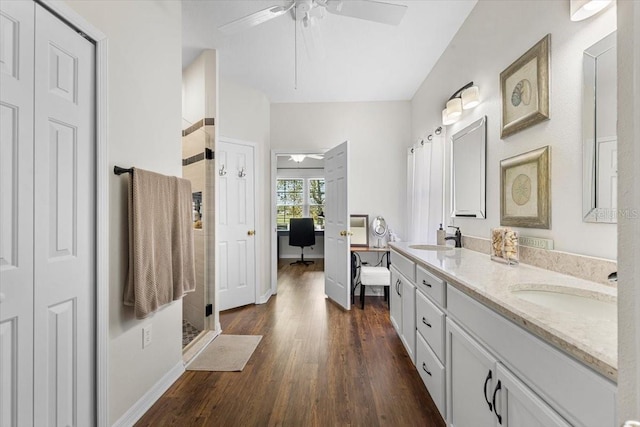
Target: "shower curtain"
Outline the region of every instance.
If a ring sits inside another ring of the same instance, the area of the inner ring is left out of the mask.
[[[443,221],[443,174],[444,152],[444,136],[435,134],[430,142],[426,139],[408,150],[407,165],[407,189],[408,233],[407,240],[417,242],[432,244],[436,244],[436,230]]]

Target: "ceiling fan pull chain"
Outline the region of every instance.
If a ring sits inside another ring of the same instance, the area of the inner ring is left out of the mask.
[[[294,89],[297,90],[298,71],[297,68],[297,29],[298,25],[297,14],[297,8],[294,7],[294,62]]]

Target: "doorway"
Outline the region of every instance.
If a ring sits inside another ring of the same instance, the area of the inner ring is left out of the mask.
[[[277,280],[279,270],[284,267],[291,269],[304,269],[304,264],[291,264],[302,259],[315,264],[313,271],[324,271],[324,218],[325,184],[324,154],[320,152],[311,152],[303,153],[291,151],[276,152],[272,164],[274,178],[272,200],[275,212],[273,228],[276,234],[276,242],[275,249],[272,253],[272,260],[273,272]],[[313,218],[314,244],[303,248],[290,245],[290,220],[297,218]]]

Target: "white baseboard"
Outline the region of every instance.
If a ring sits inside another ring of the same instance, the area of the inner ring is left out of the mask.
[[[256,304],[263,304],[267,303],[270,298],[272,294],[272,291],[270,287],[262,296],[260,296],[256,302]]]
[[[162,395],[185,371],[183,362],[181,361],[177,364],[169,371],[152,387],[111,426],[113,427],[130,427],[134,425],[151,407]]]

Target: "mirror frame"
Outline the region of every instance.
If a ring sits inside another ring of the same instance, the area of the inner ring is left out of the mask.
[[[596,139],[597,135],[596,125],[597,121],[596,79],[597,71],[598,57],[616,47],[616,31],[614,31],[583,51],[583,93],[582,133],[583,151],[582,155],[583,175],[583,221],[598,223],[616,223],[616,209],[597,207],[597,185],[596,181],[598,158]],[[587,81],[588,76],[593,76],[593,81]],[[587,87],[592,90],[588,92]],[[593,123],[592,127],[587,125]]]
[[[482,219],[486,218],[486,162],[487,150],[486,125],[487,117],[484,116],[454,134],[451,138],[451,217],[455,217],[478,218]],[[456,206],[456,173],[454,149],[456,141],[478,131],[480,138],[480,144],[482,144],[482,150],[480,161],[480,169],[477,177],[482,183],[479,198],[479,204],[478,209],[467,210],[461,209]]]
[[[351,238],[350,246],[359,247],[369,247],[369,222],[367,214],[350,214],[349,230],[353,233],[354,228],[364,228],[364,241],[361,240],[357,241],[353,238],[357,237],[354,233]],[[353,219],[364,219],[364,227],[353,227]]]

